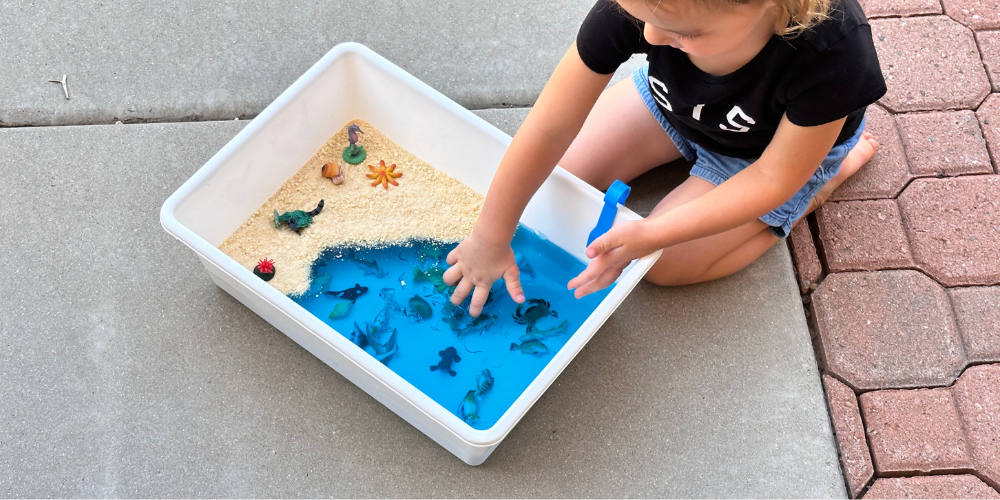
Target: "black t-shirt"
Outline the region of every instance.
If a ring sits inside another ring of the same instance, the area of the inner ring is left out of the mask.
[[[589,68],[600,74],[612,73],[633,54],[646,53],[649,64],[649,81],[651,92],[661,111],[673,127],[686,138],[709,150],[728,156],[742,158],[758,158],[772,139],[783,115],[798,126],[815,126],[848,117],[835,144],[841,144],[856,132],[867,106],[885,94],[886,88],[865,16],[856,0],[840,0],[834,3],[829,19],[792,38],[772,37],[761,51],[746,65],[727,75],[715,76],[699,70],[680,49],[649,44],[643,37],[643,24],[609,0],[598,0],[581,27],[577,39],[578,53]]]

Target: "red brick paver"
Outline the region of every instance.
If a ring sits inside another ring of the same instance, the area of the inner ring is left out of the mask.
[[[976,30],[1000,28],[1000,0],[942,0],[945,7],[945,13],[956,20]]]
[[[914,267],[906,236],[895,200],[883,200],[857,201],[826,203],[817,211],[819,234],[826,258],[829,272],[860,270],[893,269]]]
[[[954,397],[961,415],[967,443],[970,445],[976,469],[995,487],[1000,487],[1000,364],[969,367],[954,386]]]
[[[823,379],[849,494],[869,498],[1000,498],[1000,94],[1000,0],[864,0],[863,5],[871,20],[872,34],[889,91],[866,112],[867,128],[882,145],[870,162],[838,188],[816,214],[811,228],[803,224],[790,239],[805,303],[810,305]]]
[[[1000,93],[990,95],[977,112],[977,116],[981,125],[994,165],[994,171],[997,172],[997,167],[1000,166]]]
[[[819,259],[808,223],[803,220],[792,228],[789,238],[801,293],[805,294],[815,289],[823,273],[822,266]]]
[[[865,418],[876,470],[880,473],[913,473],[947,469],[965,469],[971,466],[970,454],[962,430],[960,417],[950,388],[876,391],[860,395],[861,410]]]
[[[918,271],[900,270],[896,271],[835,273],[826,277],[812,296],[812,307],[817,327],[822,357],[826,369],[860,390],[946,385],[951,383],[966,361],[948,297],[940,285]]]
[[[990,86],[972,32],[966,27],[945,16],[885,19],[870,20],[875,45],[888,89],[887,95],[879,101],[894,112],[953,109],[976,109],[989,92]]]
[[[896,119],[911,173],[917,176],[951,176],[963,174],[992,173],[993,169],[979,123],[973,111],[964,110],[946,112],[912,113],[897,115]]]
[[[926,14],[939,14],[943,13],[941,4],[935,0],[864,0],[863,7],[866,13],[869,18],[887,17],[908,16]]]
[[[871,105],[866,112],[866,130],[870,131],[880,143],[880,147],[872,159],[855,174],[845,181],[830,197],[830,201],[854,200],[880,198],[894,198],[911,179],[911,178],[895,122],[890,114],[877,105]]]
[[[865,429],[862,421],[856,396],[852,390],[841,382],[828,375],[824,375],[823,380],[841,459],[851,496],[856,497],[872,478],[874,473],[872,461],[865,435]]]
[[[1000,91],[1000,31],[978,31],[975,35],[983,60],[991,81],[993,92]]]
[[[951,289],[949,293],[966,350],[967,357],[970,362],[1000,362],[1000,287],[966,287]]]
[[[941,179],[915,179],[898,198],[913,257],[916,263],[929,274],[945,286],[1000,284],[1000,176],[988,175]]]
[[[994,490],[973,475],[944,475],[942,476],[931,476],[888,478],[881,478],[875,481],[869,491],[864,495],[864,499],[974,499],[1000,499],[1000,493]]]

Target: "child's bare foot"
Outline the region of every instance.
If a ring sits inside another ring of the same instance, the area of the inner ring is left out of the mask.
[[[842,162],[840,170],[837,175],[828,182],[817,194],[810,203],[806,214],[813,212],[829,198],[833,191],[854,174],[872,158],[879,148],[879,144],[872,134],[867,132],[863,132],[861,140],[855,145]]]

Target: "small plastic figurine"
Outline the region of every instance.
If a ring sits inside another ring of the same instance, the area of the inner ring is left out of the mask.
[[[550,303],[544,299],[529,299],[525,302],[518,305],[515,312],[512,316],[516,323],[527,325],[526,332],[531,333],[535,326],[535,323],[543,318],[551,316],[552,317],[558,318],[557,312],[551,309]]]
[[[253,272],[256,276],[260,277],[264,282],[271,280],[275,274],[274,262],[270,259],[264,258],[259,261]]]
[[[477,390],[475,394],[478,397],[482,397],[491,390],[494,384],[494,378],[489,370],[490,369],[485,369],[476,377],[477,385]]]
[[[457,414],[461,419],[470,424],[480,419],[478,412],[478,404],[475,398],[476,390],[469,390],[463,399],[457,411]]]
[[[449,346],[445,350],[439,351],[438,355],[442,358],[437,365],[430,366],[430,371],[441,370],[448,373],[453,377],[456,376],[456,372],[450,368],[453,362],[460,362],[461,358],[458,356],[457,351],[454,347]]]
[[[321,173],[323,177],[330,178],[331,182],[336,185],[342,184],[344,181],[344,174],[340,165],[333,162],[325,164],[322,168]]]
[[[380,167],[378,168],[372,165],[368,165],[372,173],[365,176],[375,180],[370,184],[373,188],[381,183],[386,190],[390,183],[395,186],[400,185],[394,180],[404,175],[401,173],[395,173],[396,164],[387,167],[384,160],[380,160]]]
[[[544,344],[537,340],[530,340],[519,345],[515,343],[510,343],[510,351],[517,351],[526,354],[540,355],[545,353],[549,350]]]
[[[301,235],[301,231],[312,223],[314,217],[320,213],[324,205],[324,201],[320,200],[317,207],[313,210],[308,212],[297,210],[280,214],[274,209],[274,224],[275,228],[279,228],[282,222],[286,223],[290,229]]]
[[[339,291],[327,291],[324,293],[345,299],[353,303],[357,300],[358,297],[368,291],[368,288],[356,283],[354,287]]]
[[[361,164],[366,159],[366,153],[362,145],[357,144],[359,138],[358,133],[365,134],[356,124],[351,124],[347,130],[348,134],[349,146],[345,148],[342,156],[345,161],[353,165]]]

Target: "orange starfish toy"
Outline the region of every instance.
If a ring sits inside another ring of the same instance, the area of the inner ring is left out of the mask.
[[[390,183],[395,186],[400,185],[394,180],[404,175],[401,173],[395,173],[396,164],[386,167],[384,160],[380,160],[380,167],[378,168],[372,165],[368,166],[373,173],[365,175],[366,177],[374,180],[371,184],[372,187],[376,186],[381,183],[386,190]]]

